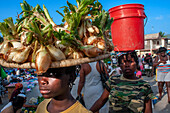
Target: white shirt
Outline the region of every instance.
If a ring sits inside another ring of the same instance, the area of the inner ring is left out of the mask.
[[[112,59],[113,63],[113,64],[117,64],[117,59],[115,58]]]

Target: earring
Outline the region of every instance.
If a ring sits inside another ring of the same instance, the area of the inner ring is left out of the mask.
[[[72,89],[73,85],[74,84],[70,82],[69,84],[69,88]]]

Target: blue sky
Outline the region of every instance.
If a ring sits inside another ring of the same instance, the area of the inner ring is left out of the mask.
[[[111,8],[120,5],[132,3],[139,3],[144,5],[145,13],[147,15],[148,19],[146,26],[144,27],[145,31],[145,34],[148,34],[160,32],[161,31],[166,33],[164,34],[170,34],[170,0],[97,0],[102,3],[104,9],[108,11]],[[34,7],[38,4],[42,7],[43,3],[46,6],[49,11],[50,14],[56,24],[60,24],[62,19],[62,18],[57,12],[56,14],[56,10],[58,10],[62,12],[62,9],[59,8],[66,5],[66,0],[26,0],[30,5]],[[19,13],[21,12],[20,3],[24,1],[22,0],[1,0],[0,7],[0,22],[3,22],[3,20],[9,17],[13,17],[14,21],[16,19],[17,13]],[[70,2],[74,4],[76,4],[76,0],[67,0]]]

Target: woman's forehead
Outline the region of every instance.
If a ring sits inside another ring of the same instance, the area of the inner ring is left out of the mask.
[[[123,55],[122,61],[123,60],[132,60],[133,59],[130,54],[126,55]]]
[[[166,53],[166,51],[161,51],[163,52],[159,52],[162,53]]]
[[[120,60],[121,62],[128,61],[135,61],[135,59],[129,54],[127,55],[123,55]]]

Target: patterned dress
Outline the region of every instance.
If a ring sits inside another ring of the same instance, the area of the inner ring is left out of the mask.
[[[167,59],[166,64],[160,63],[157,68],[157,81],[160,82],[169,82],[170,80],[170,61],[169,56],[167,56],[168,60]],[[160,57],[158,56],[159,59],[158,62],[160,61]]]
[[[141,79],[133,80],[124,78],[121,74],[121,76],[111,76],[106,83],[107,83],[108,87],[109,87],[108,89],[110,93],[109,98],[111,104],[110,107],[110,113],[142,113],[144,109],[144,101],[152,98],[153,94],[152,90],[149,84]]]

